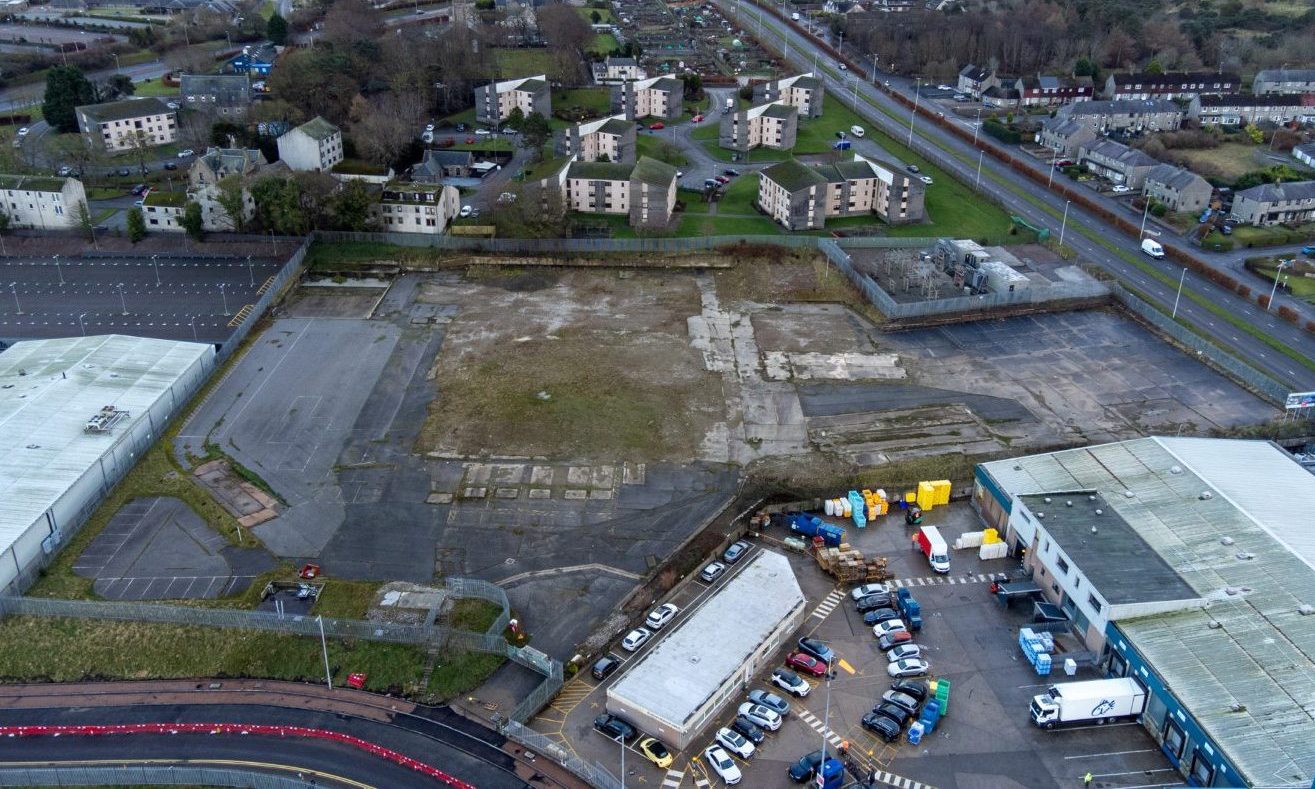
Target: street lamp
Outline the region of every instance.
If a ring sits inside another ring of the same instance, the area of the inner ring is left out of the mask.
[[[119,59],[119,55],[116,53],[112,53],[116,64],[116,73],[121,72],[121,67]]]
[[[85,325],[83,319],[88,313],[84,312],[78,316],[78,319],[80,328],[80,332],[82,336],[86,335],[85,329]]]
[[[189,320],[189,326],[192,330],[194,338],[194,342],[199,341],[196,328],[194,322],[197,316],[193,315]]]
[[[1047,188],[1051,188],[1056,167],[1056,164],[1058,157],[1052,156],[1051,165],[1049,173],[1048,183]]]
[[[1276,293],[1277,287],[1279,283],[1279,274],[1285,268],[1292,265],[1296,259],[1280,260],[1275,271],[1274,283],[1266,308],[1267,313],[1271,310]]]
[[[1187,269],[1185,267],[1181,274],[1173,309],[1171,316],[1171,319],[1176,319],[1176,313],[1178,308]]]
[[[126,308],[126,301],[124,293],[124,283],[118,283],[117,288],[120,294],[121,300],[122,315],[126,316],[128,312]]]
[[[978,137],[981,124],[981,114],[982,108],[978,107],[976,111],[977,115],[976,123],[974,129],[973,146],[976,147],[978,141]]]
[[[17,293],[16,282],[11,282],[10,287],[15,301],[17,313],[19,316],[24,314],[19,301]]]
[[[977,169],[975,189],[980,190],[980,181],[982,165],[985,151],[983,150],[979,152],[979,160]]]
[[[226,292],[225,294],[226,283],[220,283],[219,288],[223,305],[223,314],[226,316],[230,315],[226,303]]]
[[[317,615],[317,623],[319,628],[321,643],[326,675],[326,685],[332,690],[332,685],[331,674],[327,652],[327,645],[325,637],[325,633],[322,620],[322,615]]]
[[[252,261],[252,256],[248,255],[246,259],[249,272],[250,281],[250,285],[254,290],[254,271]]]
[[[1062,250],[1065,235],[1068,212],[1071,205],[1071,200],[1066,200],[1066,202],[1061,227],[1061,231],[1059,240],[1059,244]]]
[[[151,258],[155,275],[157,282],[157,287],[161,287],[161,281],[158,268],[158,254],[153,254]]]
[[[908,136],[907,145],[911,148],[914,130],[914,123],[920,99],[920,77],[915,80],[915,104],[911,111]]]
[[[1149,211],[1150,201],[1149,197],[1145,197],[1143,215],[1139,232],[1139,242],[1144,239],[1146,225]]]
[[[870,56],[872,63],[871,80],[873,87],[876,87],[877,81],[877,74],[879,61],[879,57],[878,53],[872,53]]]
[[[62,275],[62,269],[60,265],[59,259],[60,255],[56,254],[53,257],[57,269],[57,273],[59,280],[59,284],[64,287],[65,284]]]

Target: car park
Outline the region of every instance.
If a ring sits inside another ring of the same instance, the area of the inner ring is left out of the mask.
[[[739,769],[726,751],[718,746],[711,746],[704,750],[704,757],[707,764],[721,779],[727,785],[738,784],[742,778]]]
[[[783,717],[789,714],[790,708],[790,704],[785,700],[779,696],[769,691],[757,689],[752,691],[748,694],[748,698],[751,703],[766,707],[779,715]]]
[[[650,640],[653,632],[644,627],[639,627],[629,632],[625,638],[621,641],[621,647],[627,651],[633,652],[638,649]]]
[[[920,702],[926,699],[928,692],[928,686],[924,681],[913,679],[905,679],[891,683],[891,690],[910,696]]]
[[[678,612],[678,607],[671,603],[667,603],[652,611],[648,616],[646,620],[647,627],[657,630],[661,628],[672,620]]]
[[[742,735],[728,728],[722,727],[716,733],[714,739],[724,748],[742,759],[750,759],[754,754],[755,746]]]
[[[816,677],[825,676],[828,670],[827,664],[813,656],[800,652],[795,652],[788,655],[785,662],[787,666]]]
[[[655,738],[645,737],[638,743],[637,748],[642,755],[660,769],[667,769],[673,764],[674,757],[664,744]]]
[[[900,618],[898,611],[890,608],[880,608],[866,612],[864,616],[864,623],[873,625],[874,626],[883,622]],[[876,635],[876,630],[873,634]]]
[[[769,731],[776,731],[780,729],[782,721],[781,716],[767,707],[750,703],[743,703],[738,709],[738,713],[757,726]]]
[[[821,763],[823,756],[823,752],[819,750],[801,756],[796,762],[792,763],[788,770],[789,777],[797,783],[803,783],[812,779]]]
[[[920,702],[910,695],[893,690],[888,690],[881,696],[883,704],[892,704],[904,709],[912,715],[917,713],[920,706]]]
[[[634,727],[622,719],[614,715],[605,713],[595,718],[593,724],[594,729],[611,739],[619,741],[630,741],[637,735]]]
[[[802,637],[797,642],[800,651],[812,656],[825,663],[829,664],[835,659],[835,652],[824,642],[816,638]]]
[[[888,651],[900,645],[912,643],[913,639],[912,634],[906,631],[897,631],[878,637],[878,647],[883,651]]]
[[[861,725],[866,729],[881,737],[885,742],[889,743],[899,738],[902,732],[902,727],[886,716],[871,711],[861,719]]]
[[[856,602],[861,599],[870,595],[879,594],[890,594],[891,590],[887,584],[881,583],[871,583],[856,587],[850,592],[851,598]]]
[[[724,573],[727,566],[719,562],[712,562],[704,568],[700,575],[700,579],[710,583]]]
[[[928,673],[930,667],[926,661],[919,659],[904,659],[889,663],[887,668],[888,674],[892,677],[911,677],[922,676]]]
[[[887,661],[894,662],[907,659],[922,658],[921,648],[916,644],[904,644],[895,647],[887,652]]]
[[[856,600],[856,608],[858,612],[862,613],[876,609],[889,607],[893,605],[894,599],[891,594],[883,592],[877,592]]]
[[[880,638],[895,632],[908,632],[907,628],[903,621],[899,619],[893,619],[877,623],[873,627],[873,632],[875,637]]]
[[[802,698],[808,695],[812,687],[797,674],[783,668],[778,668],[773,671],[771,678],[772,683],[786,692]]]
[[[736,562],[746,554],[750,547],[749,543],[741,540],[734,543],[727,548],[723,554],[722,560],[728,564],[732,564]]]
[[[611,655],[606,655],[596,660],[591,669],[591,676],[598,680],[603,680],[621,665],[621,661],[617,658]]]
[[[902,731],[904,726],[912,716],[910,712],[902,706],[887,702],[883,702],[872,711],[878,715],[882,715],[890,719],[898,725]]]
[[[738,715],[731,724],[732,729],[745,737],[756,745],[761,744],[766,738],[765,732],[757,725],[744,716]]]

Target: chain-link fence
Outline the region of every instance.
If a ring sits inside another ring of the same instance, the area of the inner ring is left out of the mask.
[[[734,235],[681,238],[667,237],[573,239],[548,238],[538,239],[485,239],[454,236],[432,236],[404,233],[374,232],[319,231],[316,236],[320,241],[382,243],[412,247],[431,247],[444,250],[494,253],[499,254],[571,254],[580,255],[614,253],[674,253],[707,251],[737,244],[772,245],[796,249],[816,249],[823,241],[858,248],[894,248],[927,247],[935,243],[936,238],[905,238],[871,237],[830,239],[818,236],[786,235]]]
[[[564,684],[564,668],[562,663],[537,650],[528,647],[508,650],[508,656],[517,663],[544,675],[545,679],[519,702],[510,714],[511,720],[521,723],[528,721],[553,699]]]
[[[313,240],[313,236],[307,236],[288,260],[274,277],[273,282],[266,287],[250,313],[245,317],[221,347],[217,355],[217,361],[221,363],[238,348],[251,330],[274,301],[281,297],[283,290],[288,283],[300,276],[306,255]]]
[[[0,767],[0,786],[24,787],[41,786],[136,786],[140,785],[245,787],[249,789],[300,789],[317,785],[313,780],[302,778],[288,777],[253,771],[199,767],[156,765],[134,766],[4,767]]]
[[[589,763],[572,754],[561,745],[542,734],[514,721],[506,721],[500,727],[502,735],[520,744],[552,759],[597,789],[620,789],[622,783],[605,768],[596,763]]]

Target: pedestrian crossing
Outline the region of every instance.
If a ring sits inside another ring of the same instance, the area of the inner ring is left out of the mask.
[[[842,739],[832,730],[825,726],[823,722],[806,709],[800,708],[797,711],[798,718],[802,721],[816,732],[824,736],[827,742],[836,747],[841,745]]]
[[[668,769],[662,785],[666,789],[675,789],[680,786],[683,780],[685,773],[682,771],[674,769]]]
[[[989,582],[990,576],[983,574],[957,576],[949,575],[941,575],[925,577],[919,577],[904,579],[896,579],[890,582],[896,588],[943,585],[984,583]]]
[[[811,615],[816,618],[825,619],[840,603],[844,598],[844,593],[839,590],[833,590],[813,611]]]
[[[899,776],[882,770],[875,770],[873,773],[877,781],[886,785],[896,787],[899,789],[933,789],[933,787],[906,777]]]

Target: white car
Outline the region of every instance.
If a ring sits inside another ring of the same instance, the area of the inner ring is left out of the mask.
[[[847,65],[843,63],[839,63],[838,67],[840,71],[847,71]]]
[[[666,624],[670,622],[678,612],[678,607],[670,603],[666,603],[650,613],[646,620],[646,625],[655,630],[661,629]]]
[[[27,136],[30,132],[30,128],[26,127],[23,127],[18,130],[17,135],[19,137],[23,137]]]
[[[927,185],[932,185],[933,181],[932,177],[926,175],[922,175],[918,177],[920,181]]]
[[[887,656],[888,662],[896,662],[902,660],[917,659],[922,657],[920,647],[915,644],[905,644],[894,647],[887,652]]]
[[[770,682],[790,694],[803,698],[811,692],[811,686],[797,674],[784,668],[778,668],[773,671]]]
[[[1111,191],[1117,194],[1122,194],[1127,193],[1132,191],[1131,187],[1121,184],[1113,186]]]
[[[621,647],[627,651],[632,652],[644,645],[652,636],[652,632],[646,628],[642,627],[633,630],[625,637],[621,643]]]
[[[856,138],[860,138],[864,137],[865,132],[863,128],[857,125],[853,125],[850,129],[850,133]]]
[[[907,659],[889,663],[887,669],[890,676],[896,678],[921,676],[927,674],[929,670],[929,665],[926,661],[919,659]]]
[[[497,199],[497,203],[514,203],[517,199],[517,194],[510,192],[502,192]]]
[[[937,86],[937,90],[946,91],[953,91],[954,89],[951,85],[941,84]]]
[[[459,212],[459,216],[465,218],[471,216],[473,210],[471,206],[467,205],[463,205]]]
[[[180,108],[179,102],[171,101],[166,103],[166,106],[170,109],[176,110]]]
[[[762,705],[747,702],[741,704],[738,708],[738,714],[745,717],[759,727],[772,731],[779,730],[782,724],[782,718],[778,713]]]
[[[427,144],[434,142],[434,135],[432,131],[425,131],[421,136],[422,142]]]
[[[851,590],[851,598],[855,601],[867,596],[880,593],[889,594],[891,591],[889,584],[879,583],[872,583],[859,586]]]
[[[727,786],[737,784],[741,781],[742,776],[738,768],[727,752],[721,747],[714,745],[705,749],[704,756],[707,763],[717,774]]]
[[[192,149],[185,149],[177,153],[177,157],[181,159],[190,157],[195,155],[195,151]]]
[[[478,136],[487,136],[492,134],[492,132],[486,129],[476,129],[475,134]]]
[[[745,760],[751,758],[755,752],[755,746],[742,735],[727,728],[721,728],[716,733],[715,740],[728,751]]]
[[[902,620],[898,619],[893,619],[877,623],[873,627],[873,634],[877,639],[895,632],[908,632],[906,626]]]
[[[435,124],[431,123],[430,123],[426,125],[425,131],[430,132],[432,133],[435,129]]]

